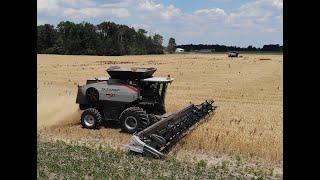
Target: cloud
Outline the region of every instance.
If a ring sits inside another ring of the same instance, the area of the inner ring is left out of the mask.
[[[219,8],[215,8],[211,9],[200,9],[195,11],[194,14],[204,14],[202,13],[214,16],[216,15],[221,16],[225,16],[226,14],[224,10]]]
[[[213,8],[211,9],[200,9],[195,11],[192,15],[193,17],[194,15],[193,19],[202,19],[203,21],[208,23],[213,22],[220,22],[225,20],[228,16],[228,15],[223,9],[217,8]]]
[[[141,10],[154,11],[159,10],[163,10],[164,8],[165,7],[161,4],[157,4],[152,1],[146,0],[144,1],[140,3],[139,2],[139,7]]]
[[[282,0],[257,0],[255,1],[251,1],[247,3],[241,5],[238,9],[234,11],[229,14],[226,20],[227,24],[241,28],[251,28],[252,30],[257,29],[263,27],[267,24],[273,24],[272,19],[282,14]]]
[[[81,19],[91,18],[98,17],[103,17],[114,16],[119,18],[123,18],[131,16],[130,15],[129,11],[125,8],[114,8],[110,9],[106,8],[85,8],[77,9],[71,8],[67,8],[64,10],[64,14],[69,17]]]
[[[283,0],[272,0],[272,2],[273,6],[279,9],[283,9]]]
[[[169,20],[175,17],[179,17],[181,14],[181,10],[177,8],[176,8],[172,5],[170,5],[161,12],[160,11],[161,16],[166,20]]]
[[[90,6],[91,7],[96,5],[95,1],[87,0],[63,0],[63,1],[61,0],[61,3],[63,3],[67,6],[78,7],[86,7]]]
[[[122,3],[117,1],[115,2],[101,5],[94,1],[88,0],[63,0],[65,1],[59,0],[38,0],[37,4],[38,6],[38,12],[46,14],[52,16],[62,16],[75,19],[84,19],[100,17],[108,17],[125,18],[130,16],[130,13],[128,9],[120,6]],[[131,0],[126,0],[123,2],[131,2]]]
[[[37,0],[37,8],[39,12],[45,12],[50,14],[54,13],[60,8],[59,4],[57,0]]]
[[[165,6],[162,4],[157,4],[151,0],[146,0],[139,3],[139,9],[143,11],[147,11],[152,13],[154,15],[159,15],[162,19],[166,20],[170,20],[176,17],[179,17],[182,13],[180,9],[173,6],[174,5]]]
[[[186,11],[185,6],[177,7],[171,4],[164,4],[160,1],[150,0],[38,0],[38,24],[51,22],[57,23],[62,20],[81,21],[87,21],[93,23],[99,23],[105,20],[115,21],[116,23],[131,24],[135,29],[142,28],[148,31],[148,34],[156,32],[164,36],[165,41],[170,37],[175,37],[177,43],[218,42],[222,43],[229,42],[247,42],[254,37],[259,38],[269,37],[269,39],[282,37],[282,20],[283,0],[250,0],[239,3],[229,3],[225,6],[219,7],[209,7]],[[234,0],[210,0],[220,2],[216,4],[226,1],[231,2]]]

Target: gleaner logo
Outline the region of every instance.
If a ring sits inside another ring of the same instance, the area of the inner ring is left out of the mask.
[[[102,90],[107,91],[120,91],[120,89],[106,88],[102,88]]]

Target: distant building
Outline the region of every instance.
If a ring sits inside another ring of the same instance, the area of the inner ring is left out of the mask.
[[[180,48],[176,48],[175,52],[184,52],[184,49]]]

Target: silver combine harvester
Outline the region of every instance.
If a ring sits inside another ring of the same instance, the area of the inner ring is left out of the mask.
[[[174,79],[170,77],[154,77],[153,75],[157,68],[126,68],[114,66],[106,69],[111,78],[97,78],[87,80],[86,85],[78,86],[78,91],[76,101],[82,111],[84,110],[81,116],[81,123],[84,128],[93,129],[98,129],[103,121],[115,121],[119,122],[122,130],[128,133],[134,133],[129,144],[127,146],[130,151],[157,158],[163,158],[168,151],[184,136],[188,133],[191,127],[206,117],[214,113],[215,107],[212,100],[207,100],[203,103],[199,105],[195,105],[191,103],[179,111],[171,114],[166,112],[165,105],[165,96],[167,87]]]

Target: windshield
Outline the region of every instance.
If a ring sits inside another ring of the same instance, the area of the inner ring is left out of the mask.
[[[142,96],[143,96],[149,99],[149,98],[154,99],[158,101],[161,101],[164,97],[166,87],[166,83],[160,82],[147,82],[143,83],[141,92]]]

